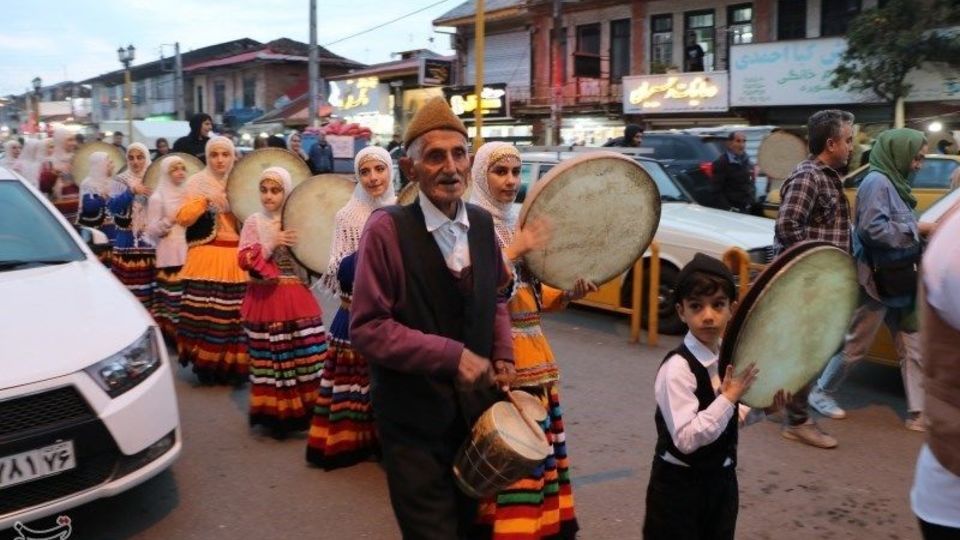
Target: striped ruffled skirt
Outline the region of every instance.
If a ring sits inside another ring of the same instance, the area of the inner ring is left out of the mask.
[[[176,338],[176,330],[179,319],[180,306],[183,289],[179,274],[181,266],[158,268],[156,274],[156,285],[152,312],[155,320],[166,337],[171,338]]]
[[[249,377],[251,384],[249,419],[251,425],[261,425],[272,429],[276,436],[291,431],[300,431],[308,429],[320,381],[320,375],[327,353],[326,332],[320,316],[289,321],[260,323],[246,321],[244,324],[247,336],[250,362]]]
[[[490,534],[490,538],[502,540],[531,540],[545,538],[567,539],[574,538],[579,527],[574,512],[574,504],[569,474],[569,461],[567,456],[564,429],[557,385],[553,383],[547,387],[522,389],[538,396],[548,409],[548,418],[541,424],[553,451],[547,458],[531,475],[516,482],[491,499],[481,501],[478,510],[478,520],[481,530]]]
[[[152,305],[154,300],[155,282],[155,247],[137,247],[123,248],[115,247],[113,250],[111,270],[118,280],[132,292],[145,308],[152,311]]]
[[[370,397],[370,377],[367,362],[352,348],[348,338],[349,311],[342,307],[337,313],[331,326],[330,354],[325,364],[309,433],[305,459],[310,463],[328,470],[352,465],[380,455],[379,444],[376,435],[372,405]]]

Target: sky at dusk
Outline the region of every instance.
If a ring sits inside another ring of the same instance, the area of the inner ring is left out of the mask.
[[[248,37],[263,42],[282,37],[309,43],[309,0],[274,0],[219,2],[196,0],[53,0],[45,2],[4,2],[0,25],[0,95],[19,94],[31,89],[31,80],[39,75],[45,85],[68,80],[78,81],[122,68],[115,49],[132,43],[136,48],[135,66],[159,59],[162,50],[166,56],[173,56],[173,43],[179,41],[182,52],[239,38]],[[393,52],[427,47],[439,53],[450,54],[449,36],[434,31],[431,21],[460,4],[464,0],[349,0],[318,0],[318,43],[324,46],[339,39],[424,8],[428,9],[377,30],[327,47],[335,53],[367,64],[389,61]]]

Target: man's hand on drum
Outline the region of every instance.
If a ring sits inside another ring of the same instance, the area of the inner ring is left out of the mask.
[[[493,384],[494,380],[493,366],[489,360],[480,356],[466,348],[464,348],[461,354],[456,377],[456,383],[458,386],[467,387],[479,384]]]
[[[297,241],[297,232],[294,230],[281,230],[277,235],[276,240],[278,244],[284,246],[291,247],[295,245]]]
[[[563,299],[565,303],[581,299],[590,293],[600,290],[596,284],[581,277],[577,279],[572,290],[564,291],[563,295]]]
[[[774,414],[782,410],[792,398],[792,394],[781,389],[774,395],[773,402],[770,406],[763,409],[764,413],[768,415]]]
[[[494,365],[495,379],[498,387],[507,391],[510,387],[516,377],[516,373],[514,363],[506,360],[495,360]]]
[[[548,218],[544,217],[532,221],[526,224],[523,228],[518,230],[513,242],[507,249],[507,256],[512,261],[516,260],[531,251],[544,247],[549,240],[552,234],[552,223]]]
[[[721,393],[732,403],[737,403],[741,398],[749,389],[755,381],[759,371],[755,363],[751,363],[738,373],[735,373],[732,365],[728,365],[721,383]]]

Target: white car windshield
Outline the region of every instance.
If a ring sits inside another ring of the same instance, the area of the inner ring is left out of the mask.
[[[672,176],[658,163],[647,161],[639,162],[649,174],[656,184],[660,193],[661,200],[665,202],[689,202],[691,199],[679,186]]]
[[[8,181],[0,180],[0,272],[33,266],[56,264],[84,260],[85,254],[56,218],[20,181]]]

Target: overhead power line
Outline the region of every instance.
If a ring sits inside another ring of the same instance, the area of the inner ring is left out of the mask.
[[[370,28],[344,37],[328,43],[324,44],[324,47],[328,47],[365,34],[389,25],[401,20],[417,14],[436,6],[451,1],[449,0],[441,0],[414,11],[398,17]]]

